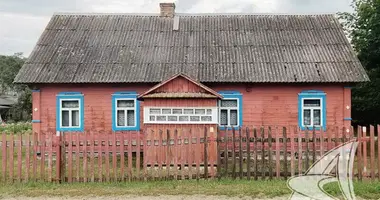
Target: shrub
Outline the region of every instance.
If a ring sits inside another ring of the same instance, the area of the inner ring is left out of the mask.
[[[32,123],[28,122],[18,122],[16,123],[1,124],[0,127],[0,132],[2,133],[4,132],[8,134],[16,134],[23,133],[21,134],[27,133],[31,133],[32,131]]]

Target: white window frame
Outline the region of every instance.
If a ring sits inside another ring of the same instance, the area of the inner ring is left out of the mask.
[[[149,124],[218,124],[218,108],[216,107],[144,107],[144,123]],[[177,116],[177,121],[167,121],[169,120],[163,121],[151,121],[150,118],[152,116],[156,116],[154,117],[161,116],[166,116],[166,120],[169,116]],[[150,109],[160,109],[161,114],[150,114]],[[189,121],[179,121],[179,116],[189,116]],[[201,116],[211,116],[211,121],[201,121]],[[195,114],[195,109],[203,109],[205,110],[205,114]],[[198,116],[200,117],[200,121],[190,121],[191,116]],[[171,109],[171,114],[162,114],[162,109]],[[182,109],[182,114],[173,114],[173,109]],[[184,111],[186,109],[190,109],[194,110],[194,114],[185,114]],[[209,109],[211,110],[211,114],[207,114],[207,113],[208,108]]]
[[[59,116],[60,114],[60,127],[63,128],[80,128],[81,126],[82,121],[81,104],[81,99],[79,98],[73,98],[71,99],[60,99],[60,111]],[[78,101],[78,108],[63,108],[63,101]],[[78,111],[79,117],[79,122],[78,126],[72,126],[72,111]],[[63,126],[63,117],[62,112],[64,111],[69,111],[69,126]]]
[[[234,126],[232,127],[236,127],[240,126],[240,109],[239,98],[224,98],[218,101],[218,103],[219,112],[218,113],[218,122],[219,126],[224,127],[224,126],[229,127]],[[221,107],[221,102],[224,100],[236,100],[237,102],[237,107]],[[231,125],[230,122],[230,110],[237,110],[237,125]],[[227,110],[227,125],[222,125],[221,122],[220,118],[221,116],[221,110]]]
[[[324,123],[323,114],[323,100],[324,99],[320,98],[305,97],[301,99],[302,101],[301,110],[301,114],[302,126],[305,127],[311,128],[314,127],[322,127],[324,126],[323,121]],[[310,107],[304,106],[304,100],[319,100],[320,102],[320,106],[318,107]],[[305,125],[304,122],[304,110],[307,110],[305,109],[310,110],[311,113],[310,114],[311,125]],[[314,110],[318,110],[319,109],[320,111],[320,125],[314,125]]]
[[[136,98],[115,98],[115,124],[116,128],[123,128],[136,127],[137,122],[136,109]],[[120,100],[132,100],[134,102],[134,106],[132,107],[122,108],[118,108],[118,101]],[[124,112],[125,117],[124,118],[125,122],[125,126],[118,126],[118,116],[117,114],[119,110],[123,110]],[[134,125],[132,126],[128,126],[127,120],[128,122],[127,113],[128,110],[133,110],[134,112]]]

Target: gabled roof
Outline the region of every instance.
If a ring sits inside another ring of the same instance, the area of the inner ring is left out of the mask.
[[[204,85],[181,73],[180,73],[154,86],[142,94],[138,96],[139,99],[152,98],[224,98],[220,94],[208,87]],[[174,82],[180,78],[184,78],[188,82],[189,82],[197,88],[189,87],[194,88],[190,90],[188,86],[187,89],[182,86],[186,84],[183,82]],[[169,86],[167,89],[162,87],[172,82],[173,81],[173,85],[177,85],[177,89],[173,90],[173,86]],[[160,92],[159,89],[161,88],[163,88]]]
[[[58,14],[53,16],[27,61],[15,79],[15,83],[143,83],[158,83],[178,73],[185,73],[200,82],[210,82],[275,83],[284,82],[288,83],[311,82],[363,82],[369,79],[346,37],[338,20],[332,15],[256,15],[244,14],[240,15],[220,14],[207,15],[177,14],[174,18],[162,17],[156,15],[122,14]],[[173,30],[174,20],[178,26],[178,30]]]

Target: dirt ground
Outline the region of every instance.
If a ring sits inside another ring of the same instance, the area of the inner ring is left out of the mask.
[[[9,197],[1,198],[0,196],[0,199],[9,200],[69,200],[67,199],[74,200],[123,200],[121,199],[126,200],[124,199],[131,200],[248,200],[257,199],[259,198],[245,197],[231,197],[223,196],[189,195],[172,195],[174,196],[167,195],[164,195],[160,196],[111,196],[97,197],[93,196],[73,197],[49,197],[45,196],[39,197]],[[285,200],[289,198],[287,195],[283,197],[267,198],[263,198],[266,200]]]

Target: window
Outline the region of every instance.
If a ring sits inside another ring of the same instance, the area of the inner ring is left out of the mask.
[[[117,103],[116,102],[117,117],[116,119],[117,127],[134,127],[136,123],[135,114],[135,100],[133,99],[116,99]]]
[[[84,123],[83,117],[84,111],[83,100],[83,96],[81,93],[73,92],[64,92],[58,94],[57,97],[57,131],[83,131]]]
[[[215,107],[205,108],[201,107],[193,108],[186,107],[186,108],[170,108],[144,107],[144,123],[171,124],[217,124],[217,108]]]
[[[238,92],[231,91],[229,92],[220,92],[220,93],[223,97],[223,99],[219,101],[219,125],[222,127],[232,127],[230,126],[237,127],[242,126],[242,95]]]
[[[325,129],[326,123],[326,112],[325,93],[324,93],[320,91],[305,91],[299,94],[299,126],[300,126],[302,130],[311,129],[315,128],[318,129],[322,128]]]
[[[137,93],[135,92],[121,92],[113,94],[112,99],[112,111],[113,127],[113,131],[134,130],[139,130],[139,123],[140,119],[139,114],[139,102],[137,99]]]

